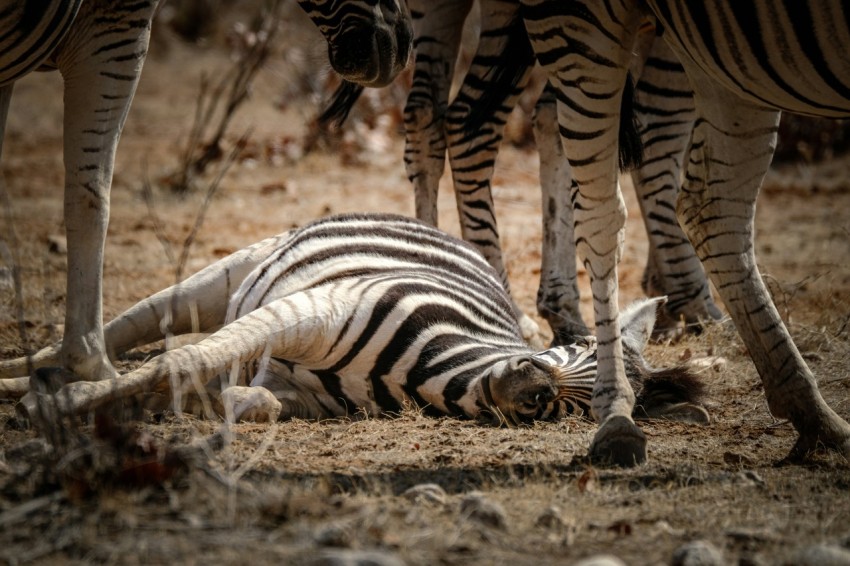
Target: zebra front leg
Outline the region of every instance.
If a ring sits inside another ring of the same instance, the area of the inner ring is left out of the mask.
[[[472,4],[472,0],[409,0],[413,20],[415,57],[413,83],[404,109],[405,137],[404,161],[408,177],[413,185],[415,200],[415,213],[417,218],[434,226],[438,225],[437,197],[439,184],[445,165],[446,142],[444,128],[444,121],[453,72],[458,52],[464,22]]]
[[[139,2],[112,2],[108,14],[102,3],[84,3],[56,59],[65,86],[64,141],[65,179],[64,214],[68,244],[68,263],[65,328],[60,357],[63,366],[86,379],[103,379],[115,377],[116,373],[108,358],[103,334],[102,301],[103,254],[109,215],[109,197],[116,148],[138,81],[148,45],[151,19],[157,4],[156,0]]]
[[[649,241],[647,264],[641,285],[648,296],[667,296],[666,300],[654,334],[663,335],[680,332],[680,320],[688,326],[698,325],[701,320],[722,318],[721,312],[714,303],[703,267],[679,224],[675,211],[684,159],[696,118],[692,89],[682,66],[664,41],[656,37],[641,73],[636,89],[635,106],[645,153],[641,166],[631,172]]]
[[[548,321],[553,333],[553,345],[573,344],[577,338],[591,334],[580,313],[580,296],[577,283],[577,270],[573,212],[569,194],[575,189],[569,164],[564,153],[558,128],[555,90],[548,82],[534,109],[533,122],[534,133],[540,159],[540,176],[542,199],[542,260],[540,282],[537,298],[538,313]]]
[[[200,342],[163,353],[136,370],[114,379],[98,381],[83,381],[67,384],[52,396],[28,394],[21,401],[22,409],[38,428],[56,424],[41,422],[38,415],[51,415],[60,418],[95,410],[109,403],[147,392],[168,389],[175,398],[175,404],[180,407],[182,395],[203,388],[212,378],[235,370],[239,372],[248,364],[265,357],[276,357],[297,363],[316,364],[322,360],[332,345],[336,334],[333,330],[344,323],[355,305],[342,302],[332,303],[328,287],[321,287],[282,298],[249,313],[230,323]]]
[[[538,59],[549,71],[550,81],[559,92],[559,128],[578,188],[572,194],[577,252],[590,276],[598,344],[598,373],[591,404],[591,412],[600,425],[590,448],[591,460],[619,465],[634,465],[646,460],[646,438],[631,418],[635,396],[626,377],[618,316],[617,264],[622,253],[626,210],[618,183],[619,143],[619,121],[632,47],[642,15],[638,7],[575,1],[565,4],[554,16],[550,11],[554,4],[548,0],[523,0],[526,25]],[[605,29],[598,27],[595,22],[605,22]]]
[[[800,458],[822,446],[838,450],[846,457],[850,456],[850,426],[829,407],[820,394],[814,377],[802,358],[772,301],[757,267],[753,239],[756,197],[773,153],[780,114],[776,111],[743,101],[700,72],[696,65],[687,65],[695,88],[700,119],[694,134],[687,179],[678,202],[679,216],[697,252],[723,300],[754,362],[762,381],[770,410],[775,417],[789,419],[800,435],[791,453],[791,457]]]

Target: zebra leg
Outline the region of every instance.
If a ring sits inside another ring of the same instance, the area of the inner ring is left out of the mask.
[[[444,119],[464,22],[473,0],[409,0],[414,27],[415,60],[413,82],[404,111],[406,139],[404,158],[407,175],[414,187],[416,217],[434,226],[438,224],[437,203],[438,186],[445,166],[446,142],[444,128]]]
[[[537,311],[549,324],[553,333],[553,346],[574,343],[576,338],[589,335],[589,331],[582,318],[580,311],[580,296],[577,283],[577,270],[573,212],[569,193],[575,189],[569,164],[564,154],[557,123],[556,91],[548,82],[534,109],[533,122],[534,133],[540,159],[540,177],[542,197],[542,260],[540,282],[537,297]]]
[[[109,214],[109,197],[116,147],[137,85],[148,44],[151,18],[158,2],[150,0],[141,2],[111,2],[105,18],[105,4],[94,2],[84,3],[55,60],[64,78],[65,94],[64,134],[65,188],[64,213],[68,246],[68,264],[65,329],[60,358],[64,367],[86,379],[106,379],[117,375],[107,356],[103,333],[102,310],[103,253]]]
[[[685,64],[696,94],[697,108],[700,114],[691,148],[687,179],[679,198],[678,207],[679,216],[695,249],[723,300],[752,358],[762,380],[770,411],[774,416],[790,420],[800,436],[791,453],[792,457],[802,457],[823,445],[850,457],[850,426],[829,407],[820,394],[815,379],[793,342],[773,303],[757,268],[753,240],[756,197],[774,150],[780,113],[743,100],[723,88],[693,65]]]
[[[501,249],[491,187],[493,172],[506,121],[527,84],[534,61],[525,29],[519,16],[519,3],[515,0],[487,0],[481,4],[481,29],[478,46],[469,70],[457,95],[449,107],[446,116],[446,137],[463,240],[474,244],[498,274],[506,291],[510,294],[510,285]],[[533,343],[539,340],[539,326],[514,303],[514,309],[520,323],[524,338]]]
[[[54,395],[48,397],[30,393],[21,399],[21,407],[38,428],[52,424],[39,419],[40,414],[59,418],[97,409],[111,402],[151,391],[170,389],[175,399],[175,405],[180,406],[184,394],[203,388],[211,379],[235,369],[238,373],[246,364],[271,356],[299,363],[318,365],[330,349],[337,334],[335,330],[343,325],[356,305],[340,301],[332,302],[331,285],[301,292],[282,298],[249,313],[226,325],[200,342],[165,352],[136,370],[114,379],[98,381],[80,381],[65,385]]]
[[[664,41],[656,37],[636,88],[636,113],[640,124],[645,153],[642,165],[631,173],[644,220],[649,242],[649,253],[642,285],[648,296],[666,296],[668,300],[659,318],[655,333],[661,335],[676,332],[682,319],[686,325],[698,324],[700,320],[721,318],[721,313],[712,299],[709,285],[702,266],[678,221],[675,210],[685,155],[696,118],[692,92],[687,76],[678,60]]]
[[[469,70],[458,93],[448,109],[446,117],[446,135],[459,217],[463,239],[475,245],[500,276],[505,287],[509,292],[509,284],[500,246],[491,188],[493,172],[506,121],[517,102],[528,81],[533,63],[533,57],[522,22],[518,15],[519,3],[512,0],[487,0],[481,4],[482,20],[478,46]],[[519,56],[518,48],[523,48],[528,57]],[[511,57],[500,57],[507,52],[511,53]]]
[[[134,347],[151,343],[169,336],[190,333],[210,332],[224,324],[230,298],[245,278],[280,245],[287,233],[253,245],[216,262],[181,282],[142,300],[104,326],[105,344],[111,360]],[[29,358],[23,357],[0,363],[0,377],[25,376],[29,370],[58,365],[59,361],[60,347],[50,346],[41,350]],[[29,377],[14,377],[0,380],[0,398],[17,398],[29,392]]]
[[[591,460],[633,466],[646,460],[646,438],[631,418],[635,396],[626,377],[618,316],[617,266],[623,247],[626,208],[618,186],[619,124],[622,96],[626,82],[631,50],[642,16],[638,7],[627,5],[576,1],[567,3],[544,0],[523,0],[526,25],[538,59],[549,71],[550,81],[559,91],[559,127],[576,183],[571,199],[573,203],[577,251],[590,275],[598,344],[599,369],[591,406],[592,414],[600,424],[590,449]],[[598,22],[606,22],[606,29],[597,28]]]

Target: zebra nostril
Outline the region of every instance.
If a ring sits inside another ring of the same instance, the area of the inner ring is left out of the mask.
[[[331,62],[334,69],[342,75],[369,75],[374,73],[375,35],[372,30],[364,28],[356,28],[345,32],[340,36],[331,54]]]

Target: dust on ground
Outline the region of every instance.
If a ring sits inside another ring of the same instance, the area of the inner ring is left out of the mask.
[[[594,469],[583,458],[596,427],[580,419],[501,430],[452,419],[430,419],[409,408],[397,418],[233,425],[218,452],[195,451],[189,471],[167,469],[164,477],[98,481],[99,452],[86,443],[59,463],[38,455],[33,432],[21,427],[10,404],[0,405],[0,443],[7,456],[0,464],[0,557],[11,563],[301,563],[350,555],[416,564],[574,563],[587,556],[614,554],[630,564],[670,563],[675,549],[692,540],[708,540],[723,552],[727,563],[769,564],[787,562],[800,548],[819,543],[850,546],[850,465],[829,454],[808,465],[779,464],[796,437],[791,426],[770,416],[757,374],[730,322],[722,322],[678,343],[651,346],[647,357],[657,365],[714,357],[721,361],[703,368],[713,423],[704,427],[657,421],[641,423],[649,439],[649,463],[632,470]],[[365,210],[413,213],[412,194],[402,166],[403,142],[397,116],[354,130],[332,148],[301,155],[307,120],[315,114],[315,100],[296,97],[289,62],[273,59],[257,79],[251,101],[238,113],[232,138],[251,128],[247,154],[226,175],[192,247],[186,268],[190,273],[243,246],[326,214]],[[225,46],[190,47],[164,34],[155,41],[118,151],[105,263],[104,314],[107,320],[142,298],[175,282],[161,239],[178,250],[194,224],[204,194],[175,198],[161,182],[174,171],[190,125],[201,72],[216,73],[228,64]],[[760,265],[779,308],[830,405],[846,420],[850,411],[850,160],[833,158],[819,164],[789,165],[771,172],[759,203],[756,246]],[[61,252],[62,221],[61,80],[56,74],[34,74],[17,84],[4,146],[3,166],[23,273],[26,332],[35,347],[42,347],[60,338],[64,304],[65,259]],[[499,157],[494,187],[503,244],[515,296],[526,313],[533,313],[540,259],[540,211],[535,151],[506,146]],[[131,439],[140,446],[181,447],[220,432],[220,423],[189,418],[144,419]],[[633,193],[624,179],[629,215],[626,247],[620,273],[622,303],[638,298],[646,241]],[[21,355],[8,257],[3,257],[0,274],[0,356]],[[451,188],[445,179],[439,203],[442,228],[459,233]],[[141,195],[146,177],[153,185],[160,235]],[[585,318],[591,320],[587,278],[582,274]],[[142,363],[144,352],[122,362],[125,369]],[[315,53],[290,51],[288,57],[316,58]],[[91,424],[70,432],[90,438]]]

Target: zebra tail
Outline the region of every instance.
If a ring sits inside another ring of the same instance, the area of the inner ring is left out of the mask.
[[[702,379],[686,366],[680,365],[668,368],[648,370],[640,381],[640,386],[635,388],[637,393],[635,408],[636,412],[642,411],[648,415],[658,414],[663,408],[684,403],[697,405],[701,405],[706,395],[706,387]]]
[[[505,101],[516,89],[520,85],[529,69],[534,65],[535,57],[521,14],[518,12],[507,28],[506,41],[501,55],[494,59],[498,62],[493,65],[483,80],[487,85],[477,101],[471,107],[464,122],[464,131],[476,133],[496,115]]]
[[[635,91],[634,79],[630,71],[626,79],[621,102],[619,133],[619,165],[622,173],[641,166],[643,158],[643,144],[641,139],[637,117],[634,111]]]
[[[354,105],[362,94],[364,87],[355,83],[344,80],[332,95],[325,107],[319,115],[316,121],[320,129],[340,129],[348,117]]]

